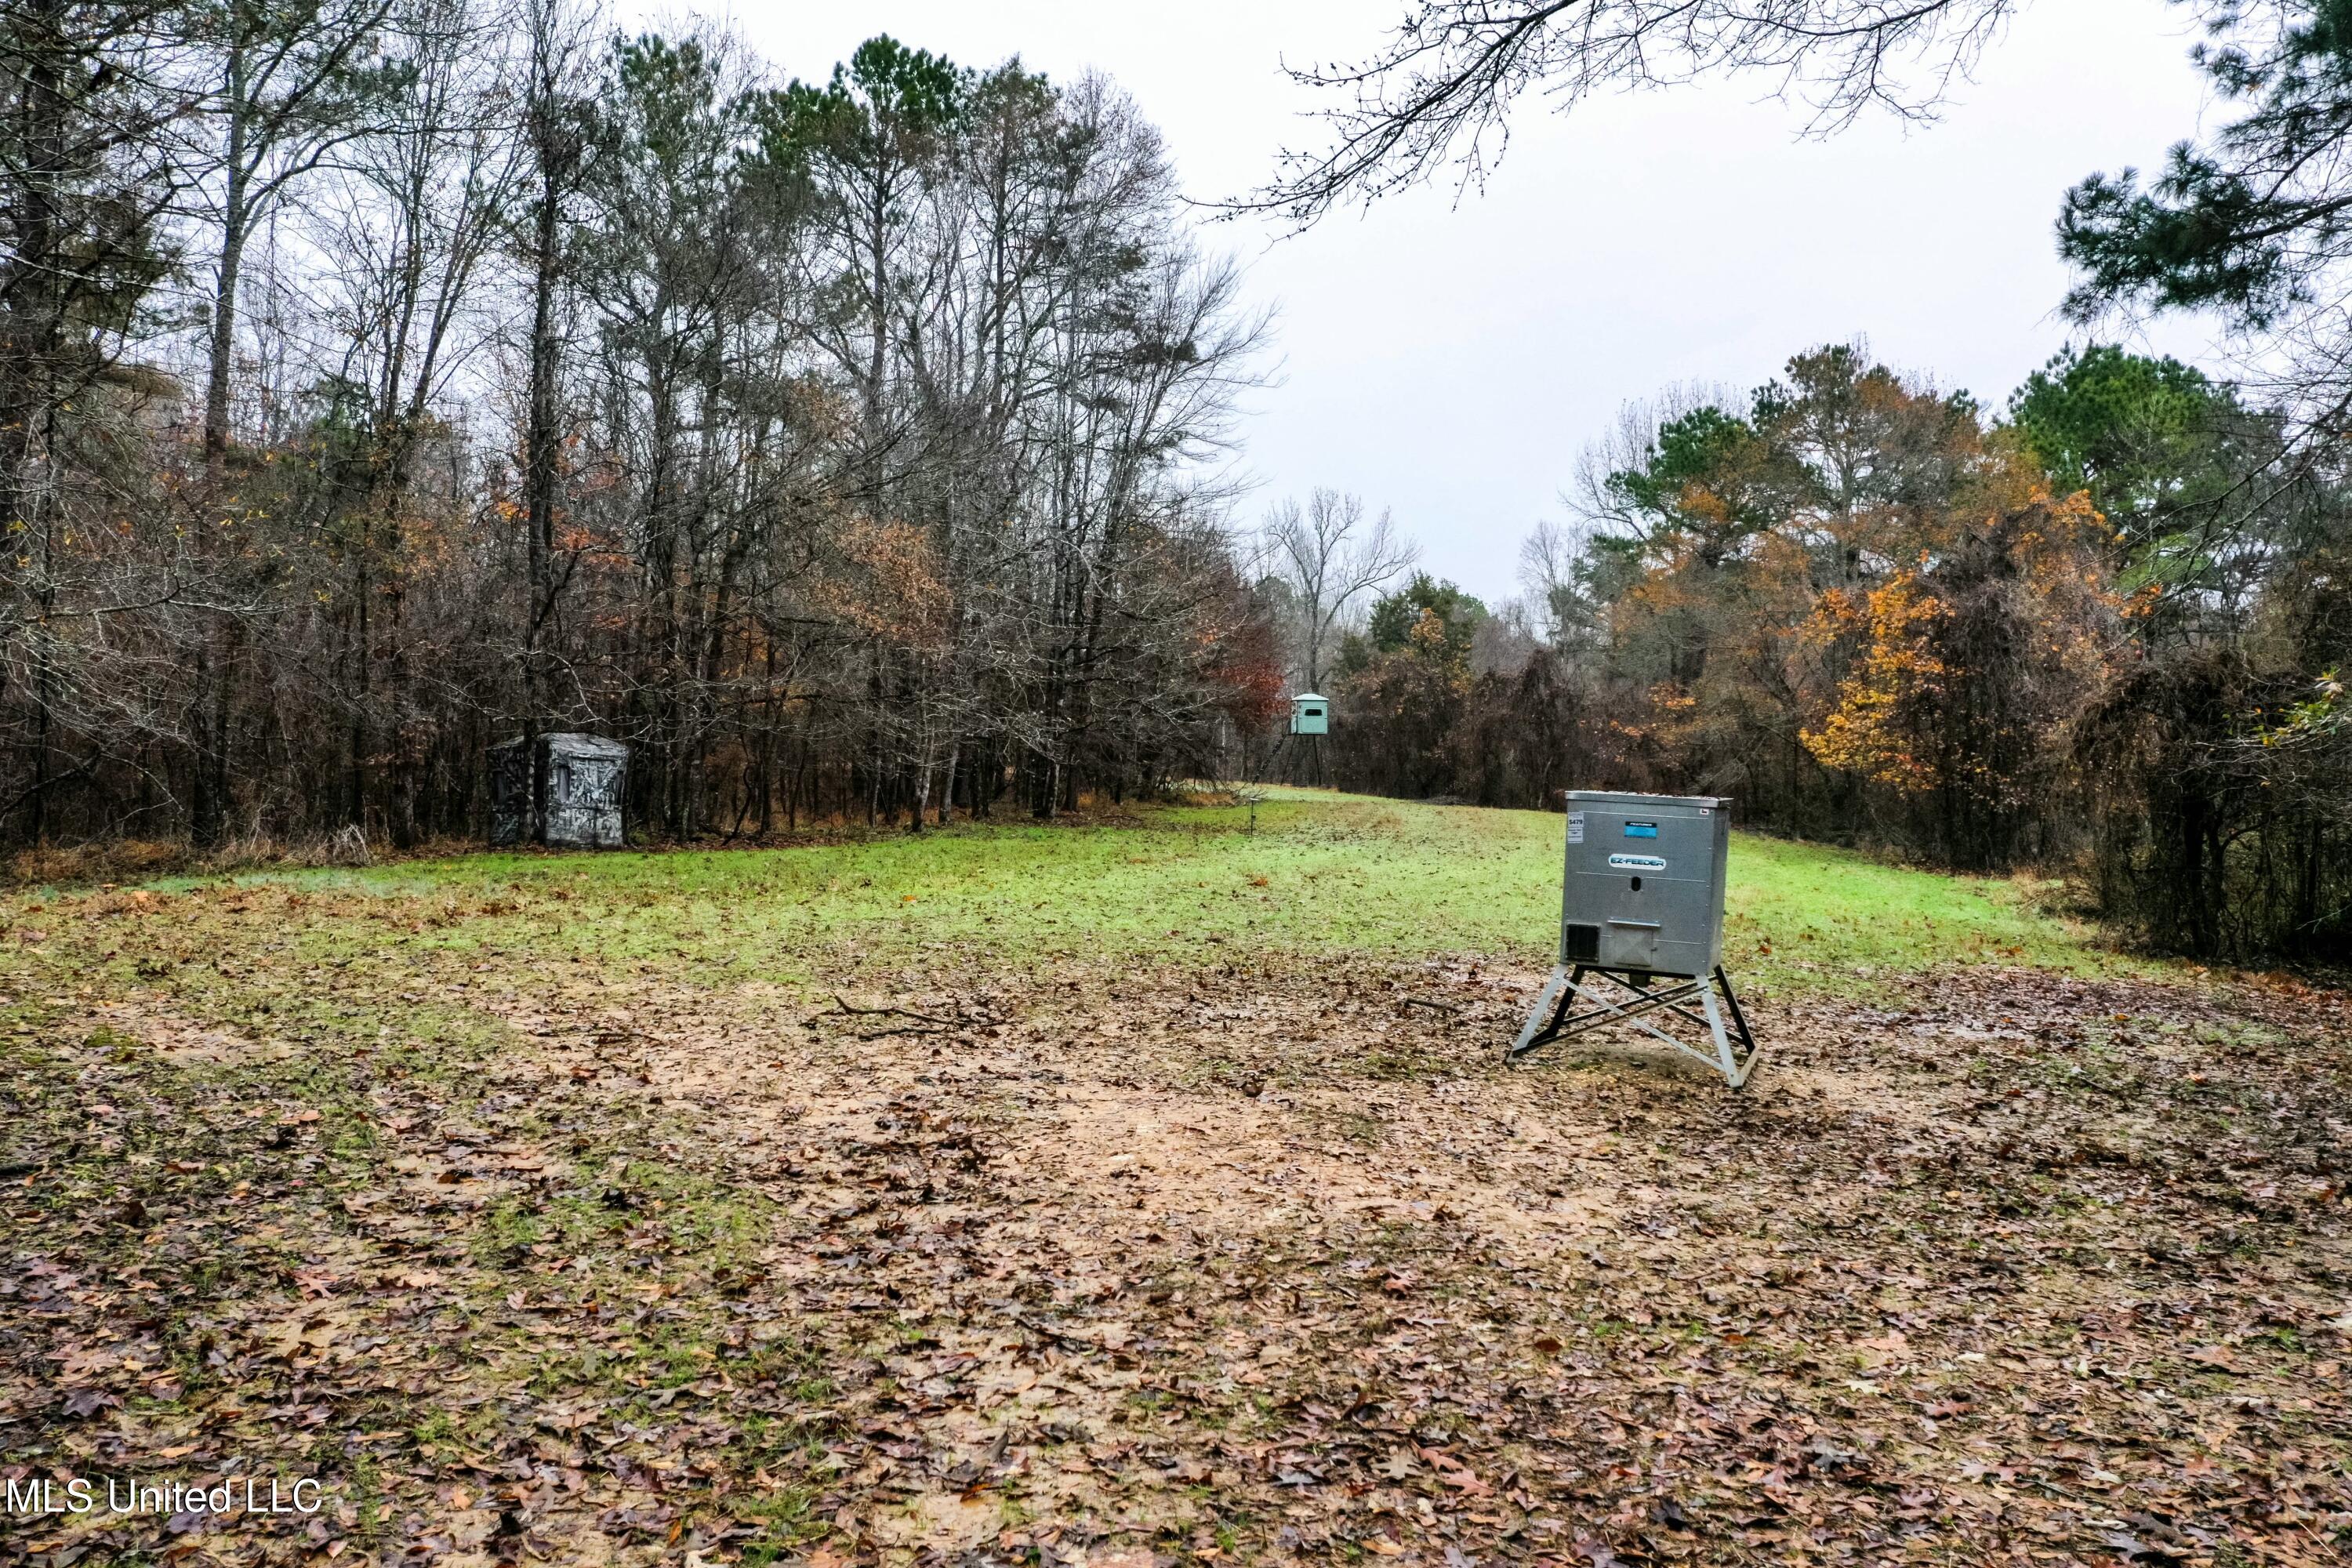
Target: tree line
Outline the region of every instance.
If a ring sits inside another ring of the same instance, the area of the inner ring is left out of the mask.
[[[2352,774],[2339,678],[2352,629],[2352,473],[2294,455],[2281,411],[2257,408],[2191,367],[2106,346],[2070,348],[2026,379],[1998,415],[1843,344],[1807,351],[1752,394],[1684,386],[1632,408],[1580,463],[1570,523],[1539,526],[1522,553],[1526,596],[1493,608],[1375,546],[1360,504],[1324,495],[1314,512],[1345,521],[1327,557],[1382,564],[1386,591],[1360,593],[1331,658],[1332,739],[1271,760],[1288,775],[1402,795],[1541,807],[1565,786],[1729,795],[1750,826],[1858,844],[1962,871],[2077,870],[2105,916],[2158,945],[2214,957],[2341,956],[2352,929]],[[1306,574],[1287,566],[1265,589],[1303,672],[1317,659]],[[1272,534],[1296,537],[1296,519],[1278,512]]]
[[[825,816],[931,821],[1008,805],[1039,813],[1219,768],[1218,748],[1279,700],[1271,639],[1221,522],[1218,465],[1265,324],[1187,226],[1160,137],[1108,79],[1053,82],[1013,61],[977,69],[877,37],[821,80],[787,79],[715,29],[625,37],[563,0],[25,0],[0,12],[0,836],[19,846],[131,836],[208,846],[332,836],[403,845],[481,828],[487,746],[518,735],[586,728],[632,742],[631,819],[656,835],[757,834]]]
[[[2092,175],[2065,196],[2058,242],[2081,279],[2069,311],[2210,309],[2282,368],[2256,389],[2095,343],[2058,356],[1995,411],[1839,344],[1801,353],[1761,389],[1677,388],[1629,411],[1576,476],[1571,517],[1528,542],[1526,597],[1493,610],[1425,574],[1393,521],[1334,490],[1277,506],[1255,541],[1233,536],[1222,466],[1266,324],[1190,229],[1160,137],[1112,82],[963,66],[878,37],[819,81],[784,78],[718,30],[620,36],[578,0],[21,0],[0,27],[0,842],[420,841],[482,827],[488,746],[519,735],[587,728],[633,743],[629,816],[656,836],[760,835],[823,817],[938,823],[960,812],[1052,812],[1192,776],[1274,772],[1397,794],[1534,805],[1580,784],[1732,794],[1757,826],[1866,842],[1954,868],[2078,868],[2105,916],[2156,943],[2215,956],[2340,954],[2352,898],[2352,729],[2338,677],[2347,646],[2342,123],[2352,45],[2313,5],[2220,11],[2200,59],[2235,116],[2158,176]],[[1332,151],[1298,161],[1253,204],[1304,221],[1451,164],[1475,179],[1517,93],[1766,68],[1804,86],[1830,128],[1879,102],[1918,112],[1998,35],[2007,1],[1626,8],[1608,28],[1563,26],[1573,7],[1416,2],[1422,22],[1364,68]],[[1328,747],[1283,742],[1285,686],[1339,699]]]

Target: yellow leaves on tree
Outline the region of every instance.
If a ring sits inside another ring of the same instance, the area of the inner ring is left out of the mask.
[[[1840,591],[1825,595],[1805,634],[1808,642],[1827,642],[1862,621],[1868,637],[1858,668],[1841,686],[1838,704],[1819,727],[1800,731],[1806,748],[1826,766],[1845,770],[1908,793],[1926,793],[1939,783],[1937,767],[1912,750],[1907,712],[1923,700],[1932,703],[1948,669],[1937,652],[1937,624],[1949,617],[1948,606],[1923,588],[1916,573],[1906,571],[1869,595],[1858,613],[1853,595]]]
[[[2059,501],[2038,490],[2025,503],[1966,530],[1942,555],[1927,555],[1867,593],[1831,592],[1819,598],[1801,640],[1816,647],[1859,643],[1831,710],[1800,734],[1817,761],[1913,797],[1937,794],[1989,808],[2020,799],[2049,756],[2055,730],[2107,670],[2119,602],[2104,585],[2094,544],[2103,521],[2082,493]]]

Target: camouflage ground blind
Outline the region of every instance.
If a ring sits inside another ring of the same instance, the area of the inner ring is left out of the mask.
[[[491,843],[498,846],[531,842],[568,847],[619,847],[623,843],[628,746],[609,739],[578,732],[557,732],[504,743],[489,749],[491,785]]]

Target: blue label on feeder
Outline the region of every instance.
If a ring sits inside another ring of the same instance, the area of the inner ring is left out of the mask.
[[[1658,835],[1658,828],[1655,823],[1637,822],[1628,822],[1623,828],[1623,836],[1630,838],[1656,838]]]

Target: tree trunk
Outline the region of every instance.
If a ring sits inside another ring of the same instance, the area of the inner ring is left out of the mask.
[[[556,171],[545,167],[534,226],[533,311],[530,342],[530,396],[525,452],[526,550],[529,603],[524,641],[525,739],[535,737],[545,725],[551,693],[541,647],[555,602],[553,521],[560,436],[556,401],[557,355],[554,316],[560,279],[557,253],[561,198]]]

